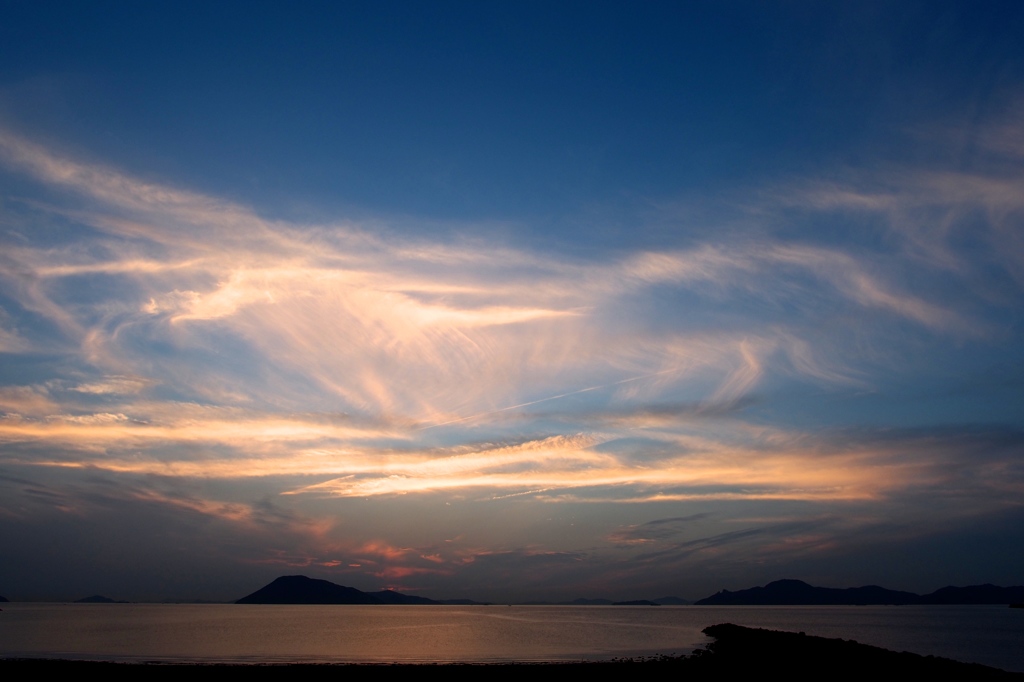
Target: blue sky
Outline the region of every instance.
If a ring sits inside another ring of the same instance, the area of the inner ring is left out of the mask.
[[[6,3],[0,5],[0,538],[0,593],[11,598],[237,598],[281,574],[303,573],[358,587],[494,600],[691,597],[792,577],[837,587],[871,583],[924,592],[946,584],[1019,583],[1024,561],[1024,368],[1021,333],[1024,280],[1024,12],[1014,3],[618,3],[246,4]]]

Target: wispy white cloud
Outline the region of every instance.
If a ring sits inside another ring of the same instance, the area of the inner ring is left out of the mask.
[[[45,387],[35,386],[2,386],[0,390],[0,407],[4,412],[35,417],[50,414],[60,409],[58,403],[51,399]]]
[[[619,449],[619,436],[593,433],[551,437],[512,444],[470,444],[429,449],[382,446],[369,437],[380,433],[347,431],[291,421],[190,422],[161,427],[135,425],[122,413],[53,417],[44,425],[9,419],[0,420],[0,437],[9,442],[26,442],[37,436],[52,446],[73,447],[80,440],[90,445],[61,458],[7,455],[2,461],[20,466],[101,471],[134,476],[157,476],[180,480],[320,479],[306,485],[274,484],[287,495],[352,498],[438,493],[498,500],[522,494],[550,502],[656,503],[724,500],[883,501],[913,494],[987,496],[987,505],[1012,501],[1024,488],[1024,480],[1015,469],[1015,448],[1002,446],[981,463],[974,455],[973,441],[912,435],[898,439],[854,439],[722,424],[719,430],[681,428],[678,421],[646,425],[659,457],[639,459]],[[202,445],[204,450],[173,455],[165,446]],[[141,458],[138,448],[164,446]]]
[[[81,393],[102,395],[107,394],[133,394],[138,393],[152,383],[144,378],[127,376],[115,376],[104,377],[97,381],[84,383],[73,386],[71,390]]]
[[[849,381],[850,372],[838,358],[826,358],[800,330],[805,321],[795,317],[775,324],[769,340],[760,316],[749,317],[747,327],[723,337],[723,349],[692,344],[693,333],[653,317],[632,317],[625,328],[608,323],[648,289],[669,286],[696,297],[698,311],[715,310],[703,296],[753,295],[772,303],[802,290],[820,298],[824,283],[846,304],[902,318],[938,332],[974,329],[958,311],[899,289],[863,257],[835,247],[759,239],[698,245],[692,249],[634,253],[604,261],[570,261],[490,244],[390,241],[349,224],[316,226],[267,221],[237,204],[140,180],[100,166],[71,161],[7,131],[0,138],[5,162],[54,187],[69,189],[94,203],[87,214],[75,209],[77,217],[111,236],[95,258],[83,251],[19,246],[17,272],[10,266],[4,273],[22,284],[12,290],[22,306],[60,325],[81,344],[83,358],[105,370],[159,382],[175,372],[175,356],[141,356],[136,348],[163,334],[181,348],[204,347],[212,336],[243,340],[251,362],[264,362],[299,374],[350,409],[368,414],[400,414],[439,422],[460,421],[474,406],[480,415],[534,402],[531,394],[572,395],[590,385],[616,384],[633,376],[660,375],[645,388],[666,390],[691,380],[695,372],[718,374],[703,397],[710,402],[734,401],[753,390],[768,372],[790,371],[827,383]],[[802,206],[825,211],[847,209],[898,212],[908,203],[906,191],[867,192],[851,186],[820,185],[804,193]],[[85,305],[64,302],[65,280],[87,277],[127,278],[131,298],[97,298]],[[1005,201],[1013,192],[962,185],[961,194],[935,190],[948,201]],[[787,371],[776,362],[778,348],[790,359]],[[935,186],[935,177],[914,187]],[[256,387],[242,385],[239,397]]]
[[[58,216],[75,230],[75,245],[45,243],[24,230],[0,258],[5,317],[0,318],[0,351],[15,356],[45,349],[60,359],[0,388],[0,466],[51,475],[161,481],[170,489],[203,481],[225,497],[140,488],[132,502],[190,513],[251,529],[262,523],[259,505],[236,498],[263,494],[293,508],[318,509],[318,517],[282,524],[304,539],[252,561],[363,571],[395,583],[412,576],[457,575],[475,562],[540,560],[548,550],[459,544],[458,549],[396,541],[380,528],[340,541],[324,505],[446,497],[496,506],[534,501],[557,505],[677,506],[763,502],[883,509],[916,495],[963,496],[974,502],[950,507],[949,515],[1011,504],[1022,485],[1012,447],[979,464],[964,445],[914,439],[868,442],[765,423],[755,409],[793,386],[862,391],[884,381],[873,361],[883,355],[897,371],[911,341],[968,343],[992,333],[984,299],[961,282],[990,267],[1017,268],[1020,210],[1017,175],[894,172],[865,181],[797,183],[758,195],[753,229],[655,249],[592,251],[590,257],[535,251],[471,237],[440,240],[346,222],[315,224],[266,219],[245,206],[73,160],[7,132],[0,134],[0,156],[13,171],[36,179],[50,193],[47,202],[25,202],[26,211]],[[659,549],[690,557],[749,542],[786,542],[806,553],[828,546],[838,532],[817,526],[734,536],[720,524],[707,542]],[[612,550],[683,541],[638,522],[610,535]],[[881,236],[868,244],[861,234],[818,236],[813,229],[790,229],[790,223],[836,223]],[[955,248],[974,223],[983,235],[981,257]]]
[[[51,414],[41,418],[31,418],[10,412],[0,420],[0,442],[26,442],[47,443],[73,449],[126,448],[188,443],[254,448],[263,443],[353,442],[385,437],[400,438],[399,433],[387,427],[354,423],[343,418],[299,416],[256,415],[227,412],[218,415],[216,410],[202,417],[179,416],[170,418],[165,408],[163,419],[155,420],[120,413],[104,412],[77,414]],[[32,397],[15,394],[11,407],[39,407]]]

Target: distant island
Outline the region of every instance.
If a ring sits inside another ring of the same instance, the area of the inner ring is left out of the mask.
[[[874,585],[850,588],[829,588],[813,586],[801,580],[783,579],[762,586],[736,591],[724,590],[692,603],[698,606],[744,605],[943,605],[1018,604],[1024,602],[1024,586],[1002,587],[989,584],[963,587],[948,586],[925,595],[893,590]],[[424,605],[479,605],[485,603],[467,599],[439,600],[405,594],[391,590],[368,592],[301,575],[281,576],[262,588],[236,601],[240,604],[359,604]],[[678,597],[663,597],[658,599],[617,601],[583,598],[565,602],[543,602],[548,605],[595,606],[636,606],[683,605],[691,603]],[[114,601],[104,597],[94,596],[79,601],[96,603]]]
[[[786,579],[772,582],[764,586],[735,591],[723,590],[709,597],[696,601],[695,605],[952,605],[1009,604],[1024,601],[1024,586],[1000,587],[991,584],[963,587],[945,587],[925,595],[891,590],[875,585],[844,589],[816,587],[800,580]]]
[[[391,590],[364,592],[355,588],[339,585],[329,581],[300,575],[281,576],[262,588],[236,601],[237,604],[381,604],[404,605],[482,605],[487,603],[466,599],[439,600],[405,594]],[[664,597],[656,600],[637,600],[618,602],[606,599],[579,599],[560,603],[544,602],[545,605],[599,606],[675,605],[690,604],[686,600],[676,597]]]
[[[606,606],[614,604],[612,600],[600,598],[595,599],[583,598],[578,598],[560,605],[583,606]]]
[[[547,605],[570,606],[625,606],[648,605],[670,605],[675,606],[688,605],[693,602],[678,597],[670,596],[653,599],[643,599],[637,600],[615,601],[605,598],[578,598],[570,601],[550,602],[527,602],[522,605]]]
[[[239,604],[369,604],[402,603],[407,596],[396,592],[386,601],[373,594],[364,592],[355,588],[343,586],[324,580],[310,578],[300,575],[279,577],[264,587],[236,601]],[[417,604],[432,604],[437,602],[419,597],[407,597]]]
[[[73,603],[105,604],[129,603],[125,601],[121,601],[100,595],[94,595],[86,597],[77,600]]]
[[[385,590],[374,592],[364,592],[355,588],[339,585],[326,580],[315,579],[300,575],[279,577],[264,587],[236,601],[237,604],[379,604],[402,605],[469,605],[479,603],[464,599],[445,601],[405,594],[391,590]]]
[[[892,590],[876,585],[847,588],[817,587],[798,579],[782,579],[764,585],[736,591],[724,590],[695,602],[673,596],[615,601],[605,598],[578,598],[567,601],[542,601],[514,602],[519,605],[572,606],[726,606],[805,605],[839,606],[848,605],[1009,605],[1019,608],[1024,607],[1024,586],[1003,587],[987,584],[960,587],[948,586],[923,595],[905,591]],[[317,604],[420,605],[442,605],[465,606],[490,604],[472,599],[436,599],[406,594],[389,589],[371,592],[301,575],[280,576],[263,587],[233,602],[239,604],[280,604],[313,605]],[[122,604],[127,602],[100,595],[92,595],[72,602],[87,604]],[[192,603],[196,600],[167,600],[167,603]],[[0,596],[0,603],[9,602],[7,598]]]

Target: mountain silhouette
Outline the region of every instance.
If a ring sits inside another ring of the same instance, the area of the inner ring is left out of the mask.
[[[696,601],[695,605],[857,605],[1002,604],[1024,601],[1024,586],[1006,588],[988,584],[964,587],[945,587],[923,596],[908,592],[891,590],[875,585],[843,589],[816,587],[800,580],[787,579],[771,582],[764,586],[735,591],[723,590],[709,597]]]
[[[393,590],[385,590],[366,594],[377,599],[380,603],[389,604],[412,605],[433,605],[442,603],[438,601],[423,597],[411,595],[407,595]]]
[[[324,580],[299,575],[279,577],[264,587],[236,601],[239,604],[407,604],[438,604],[439,602],[421,597],[412,596],[389,590],[372,593],[363,592],[355,588],[343,586]]]
[[[1024,602],[1024,586],[1001,587],[989,584],[961,587],[948,586],[921,597],[920,604],[1007,604]]]
[[[94,595],[86,597],[77,600],[73,603],[104,603],[108,604],[119,603],[128,603],[126,602],[121,602],[105,596],[99,595]]]
[[[902,605],[919,603],[920,596],[913,593],[889,590],[878,586],[870,586],[841,589],[816,587],[799,580],[786,579],[772,582],[764,586],[751,588],[734,592],[723,590],[709,597],[696,601],[695,605],[888,605]]]

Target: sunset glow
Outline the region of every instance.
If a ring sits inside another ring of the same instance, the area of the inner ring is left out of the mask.
[[[1019,583],[1024,564],[1024,338],[1024,50],[1012,32],[956,21],[968,5],[910,8],[897,19],[852,7],[747,7],[770,24],[808,26],[741,39],[747,21],[710,7],[641,7],[618,42],[586,36],[614,34],[622,18],[603,5],[576,30],[536,34],[537,64],[486,9],[437,7],[421,33],[379,25],[372,37],[305,36],[313,17],[280,27],[284,50],[230,37],[244,67],[204,76],[203,64],[221,57],[214,36],[196,28],[194,59],[171,65],[157,48],[113,41],[121,57],[93,55],[101,33],[38,60],[32,54],[78,24],[24,7],[4,9],[25,26],[0,67],[0,542],[0,588],[29,598],[103,592],[131,598],[236,598],[289,567],[365,590],[394,586],[433,596],[504,600],[704,594],[790,576],[837,586],[873,583],[923,592],[951,582]],[[327,47],[315,70],[289,60],[309,40]],[[893,33],[892,24],[947,27],[941,38]],[[880,57],[869,44],[930,54],[919,61]],[[962,62],[952,46],[980,40],[988,51]],[[114,569],[90,544],[123,558]],[[366,77],[350,65],[367,50]],[[479,31],[498,42],[493,47],[469,39]],[[349,25],[339,8],[325,24]],[[704,20],[721,44],[700,37]]]

